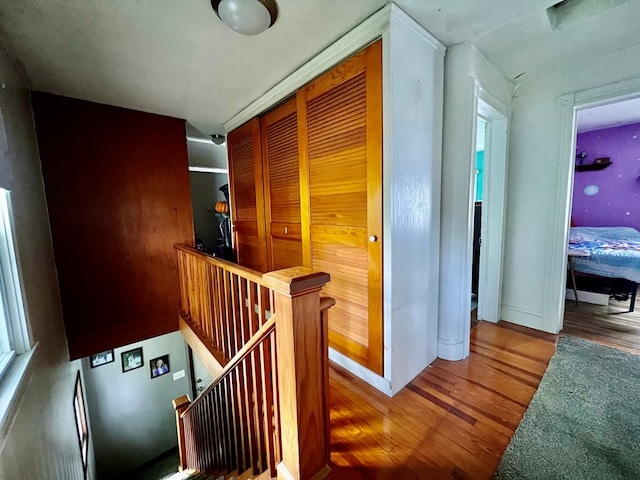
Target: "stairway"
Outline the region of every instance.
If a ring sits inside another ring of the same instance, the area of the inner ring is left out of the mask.
[[[215,480],[216,477],[207,475],[202,473],[199,473],[194,470],[185,470],[174,474],[168,477],[163,478],[162,480]]]
[[[227,475],[209,475],[192,470],[184,470],[170,476],[164,477],[159,480],[232,480],[257,479],[266,479],[271,478],[267,475],[252,476],[250,470],[241,475],[238,475],[234,473]]]

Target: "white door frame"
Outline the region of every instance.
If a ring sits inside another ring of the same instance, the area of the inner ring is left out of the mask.
[[[502,272],[506,194],[507,158],[508,110],[498,102],[481,89],[477,87],[477,116],[486,121],[482,203],[480,263],[478,299],[478,319],[496,323],[500,318],[502,286]],[[473,213],[474,197],[470,205]]]
[[[560,96],[557,101],[560,138],[558,152],[559,166],[556,201],[553,213],[554,223],[548,273],[548,288],[546,293],[542,329],[548,332],[557,333],[562,329],[563,323],[566,286],[566,260],[572,203],[576,140],[576,114],[578,110],[628,99],[640,97],[640,77],[586,90],[575,92]]]

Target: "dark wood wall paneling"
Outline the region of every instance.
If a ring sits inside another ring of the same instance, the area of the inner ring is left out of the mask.
[[[32,98],[66,328],[71,358],[77,358],[177,330],[179,295],[177,264],[173,246],[176,242],[193,244],[193,224],[184,121],[177,119],[35,92]]]

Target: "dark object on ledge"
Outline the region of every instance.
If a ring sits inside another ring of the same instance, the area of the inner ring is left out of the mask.
[[[606,168],[612,164],[609,157],[602,157],[600,158],[596,158],[594,162],[590,164],[580,164],[575,166],[575,171],[591,171],[602,170]]]
[[[575,276],[578,290],[601,293],[608,295],[619,301],[630,301],[630,305],[629,312],[634,312],[635,308],[635,303],[639,284],[630,280],[619,278],[610,278],[576,272]],[[571,288],[569,281],[567,278],[567,288]]]
[[[220,233],[214,252],[214,256],[226,259],[226,260],[235,261],[235,253],[232,246],[230,222],[230,217],[228,212],[222,213],[217,211],[216,216],[218,220],[218,225]],[[226,184],[221,186],[218,190],[222,192],[225,198],[227,205],[229,205],[229,199],[228,184]]]

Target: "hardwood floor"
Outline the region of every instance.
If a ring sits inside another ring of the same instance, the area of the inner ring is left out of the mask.
[[[640,355],[640,304],[636,303],[636,312],[628,312],[629,302],[619,302],[611,299],[608,306],[601,306],[580,302],[577,307],[574,301],[566,301],[565,308],[564,325],[561,333],[576,336],[626,350]]]
[[[535,331],[502,322],[497,325],[482,322],[472,331],[470,357],[464,361],[452,362],[438,359],[393,398],[389,398],[335,365],[331,370],[331,433],[332,479],[491,479],[508,443],[535,392],[555,348],[556,336]]]

